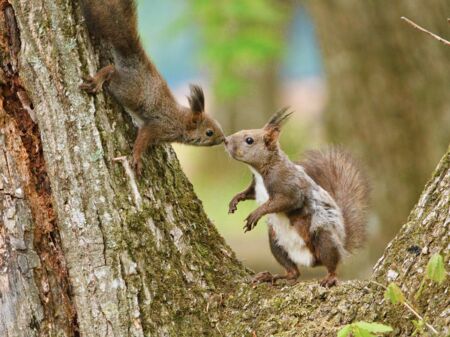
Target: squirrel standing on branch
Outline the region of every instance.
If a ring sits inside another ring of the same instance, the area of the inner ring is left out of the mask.
[[[140,41],[137,29],[136,5],[134,0],[110,0],[106,1],[90,0],[81,0],[82,8],[89,32],[98,39],[106,42],[111,47],[114,60],[114,64],[109,65],[101,69],[92,77],[87,77],[80,87],[90,93],[96,94],[107,81],[109,91],[131,116],[139,128],[133,149],[133,166],[139,175],[141,168],[141,157],[144,150],[150,145],[166,142],[176,142],[201,146],[208,146],[217,145],[223,142],[224,136],[219,123],[205,113],[205,104],[204,93],[199,86],[191,85],[191,92],[188,98],[190,107],[184,107],[177,103],[166,83],[146,54]]]
[[[251,231],[262,216],[269,214],[269,238],[271,251],[275,258],[286,270],[286,275],[272,275],[268,272],[259,273],[254,278],[253,282],[274,282],[278,279],[296,280],[300,275],[298,266],[326,266],[329,275],[320,282],[322,286],[331,287],[337,284],[336,271],[338,263],[350,252],[364,243],[366,228],[365,211],[368,199],[368,183],[348,153],[338,148],[331,148],[324,151],[310,151],[300,163],[293,163],[280,148],[278,140],[282,124],[290,115],[285,108],[272,117],[263,129],[241,131],[225,138],[226,149],[233,158],[248,164],[253,174],[252,183],[246,190],[236,195],[229,204],[229,212],[234,213],[240,201],[254,199],[261,205],[246,218],[245,231]]]

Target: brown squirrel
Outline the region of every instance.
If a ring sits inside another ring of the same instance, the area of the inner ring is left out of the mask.
[[[137,30],[136,3],[132,0],[109,0],[105,1],[91,0],[81,0],[82,8],[89,32],[98,39],[106,42],[111,48],[115,64],[111,64],[99,70],[93,77],[86,77],[84,82],[80,87],[90,93],[97,93],[102,87],[104,83],[108,82],[108,90],[132,117],[134,122],[139,128],[133,149],[133,165],[139,175],[141,168],[141,154],[148,146],[164,142],[176,142],[201,146],[208,146],[217,145],[223,142],[224,137],[220,124],[204,112],[205,104],[204,93],[199,86],[191,85],[191,92],[188,98],[190,107],[184,107],[177,103],[166,82],[146,54],[141,43]]]
[[[330,287],[337,284],[336,269],[339,262],[350,252],[364,243],[366,228],[365,212],[368,199],[368,185],[367,181],[350,155],[339,148],[334,147],[323,151],[310,151],[300,163],[291,162],[281,149],[278,142],[281,126],[291,113],[287,113],[287,109],[282,109],[272,117],[263,129],[241,131],[225,138],[226,149],[233,158],[248,164],[253,174],[252,183],[246,190],[236,195],[229,204],[229,212],[233,214],[239,201],[254,199],[261,205],[246,218],[245,231],[251,231],[262,216],[269,214],[269,238],[271,251],[275,258],[286,270],[286,275],[272,275],[268,272],[259,273],[254,277],[253,282],[274,282],[278,279],[297,280],[300,275],[298,266],[325,266],[329,274],[319,283],[323,286]]]

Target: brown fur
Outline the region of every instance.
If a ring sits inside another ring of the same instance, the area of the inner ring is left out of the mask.
[[[83,14],[90,33],[96,37],[100,41],[106,41],[111,44],[114,48],[124,59],[137,54],[144,58],[146,58],[137,30],[137,20],[136,5],[134,0],[109,0],[105,1],[93,0],[81,0]]]
[[[336,285],[337,281],[336,276],[336,270],[341,258],[339,253],[331,237],[330,232],[320,229],[316,232],[315,232],[312,238],[312,242],[317,262],[316,265],[322,265],[326,267],[329,274],[320,282],[322,286],[330,287]]]
[[[305,154],[304,158],[299,164],[303,166],[307,174],[333,197],[338,205],[341,209],[343,215],[346,232],[346,238],[345,247],[349,252],[362,246],[366,238],[366,211],[368,204],[369,186],[367,180],[350,154],[338,147],[331,147],[322,151],[310,151]]]
[[[147,147],[165,142],[176,142],[193,145],[204,146],[211,146],[220,144],[224,140],[223,132],[218,122],[205,113],[205,101],[202,89],[198,86],[191,85],[191,93],[188,98],[190,106],[184,107],[177,103],[166,82],[145,53],[138,35],[135,0],[81,0],[82,8],[90,34],[105,42],[111,47],[114,58],[114,65],[109,65],[103,68],[95,75],[86,79],[80,87],[90,93],[97,93],[102,87],[103,83],[108,83],[108,90],[114,97],[130,114],[138,125],[139,130],[133,151],[133,165],[139,174],[141,166],[141,155]]]

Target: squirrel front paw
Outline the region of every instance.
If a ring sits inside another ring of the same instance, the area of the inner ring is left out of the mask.
[[[237,210],[237,206],[238,204],[241,200],[240,195],[236,195],[230,202],[229,205],[229,209],[228,213],[231,214],[232,214]]]
[[[88,76],[84,76],[83,79],[83,83],[79,86],[80,88],[81,89],[89,93],[94,94],[98,93],[101,89],[102,85],[95,77]]]
[[[245,219],[246,223],[243,228],[244,228],[244,232],[250,231],[255,227],[261,216],[257,213],[255,212],[253,212]]]

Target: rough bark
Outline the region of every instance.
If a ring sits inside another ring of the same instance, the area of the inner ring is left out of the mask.
[[[406,335],[413,329],[403,310],[382,303],[382,290],[367,281],[346,282],[333,290],[325,290],[313,282],[277,288],[264,285],[254,288],[246,283],[248,273],[235,258],[204,213],[170,146],[160,147],[147,153],[143,179],[137,181],[126,172],[126,162],[116,162],[112,159],[129,154],[135,131],[128,116],[104,94],[92,98],[78,90],[81,76],[95,71],[98,65],[80,16],[77,2],[67,0],[1,1],[0,25],[1,87],[0,122],[0,304],[0,336],[142,336],[245,335],[254,332],[259,336],[274,335],[328,336],[340,325],[358,319],[382,321],[394,325],[397,335]],[[448,262],[449,226],[450,153],[446,154],[410,219],[387,250],[374,275],[379,282],[384,282],[387,269],[398,272],[397,282],[410,294],[419,281],[430,252],[443,251]],[[417,308],[430,316],[431,323],[442,331],[449,323],[448,302],[442,299],[449,286],[449,282],[426,290]],[[404,249],[413,245],[427,248],[427,254],[411,255]]]

